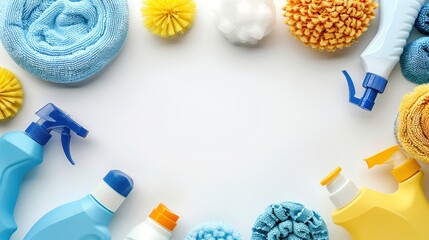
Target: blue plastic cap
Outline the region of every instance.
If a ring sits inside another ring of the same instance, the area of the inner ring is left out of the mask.
[[[132,190],[134,185],[131,177],[119,170],[111,170],[104,178],[103,180],[113,189],[122,196],[127,197]]]
[[[77,123],[60,109],[53,104],[49,103],[35,114],[41,118],[36,122],[31,123],[29,127],[25,131],[29,137],[30,137],[38,143],[43,146],[50,140],[51,136],[51,131],[55,131],[61,134],[62,146],[66,156],[70,162],[74,165],[74,162],[71,156],[70,149],[71,131],[75,132],[79,136],[84,138],[88,135],[88,131]]]
[[[387,83],[386,79],[378,75],[371,73],[367,73],[365,77],[364,81],[362,85],[365,89],[365,92],[362,98],[355,97],[355,93],[356,93],[353,81],[347,71],[343,71],[347,81],[349,90],[349,102],[359,106],[364,109],[370,111],[373,109],[377,95],[383,93],[386,87]]]

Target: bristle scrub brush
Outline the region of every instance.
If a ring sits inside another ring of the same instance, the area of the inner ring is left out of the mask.
[[[199,225],[190,231],[185,238],[185,240],[241,240],[240,234],[231,226],[221,222],[210,222]]]
[[[313,49],[318,50],[334,51],[349,46],[353,43],[367,30],[370,23],[375,17],[375,10],[378,6],[375,0],[345,0],[341,1],[323,0],[288,0],[286,5],[283,8],[286,19],[285,22],[289,27],[290,32],[305,45],[309,46]]]
[[[420,37],[409,44],[405,47],[400,59],[400,62],[402,73],[406,79],[414,83],[419,84],[424,84],[429,82],[429,37]],[[429,3],[425,3],[421,9],[416,20],[415,25],[416,29],[423,34],[429,35]]]
[[[212,6],[212,15],[214,23],[218,29],[224,36],[229,41],[236,44],[251,45],[257,44],[258,42],[271,33],[275,25],[275,13],[276,13],[274,1],[272,0],[211,0]]]
[[[0,121],[8,120],[8,119],[12,118],[17,114],[20,109],[22,105],[23,99],[23,92],[22,87],[20,82],[14,74],[8,70],[4,68],[0,67]]]
[[[161,37],[166,38],[176,37],[182,35],[188,31],[194,22],[196,11],[196,3],[192,0],[143,0],[142,14],[144,18],[144,23],[147,29],[152,33]]]
[[[409,156],[414,158],[423,162],[429,163],[429,84],[425,84],[415,88],[413,92],[405,95],[400,105],[398,116],[396,122],[396,129],[395,133],[398,142],[401,147]]]
[[[111,62],[119,52],[123,45],[128,31],[129,14],[127,0],[10,0],[2,2],[2,18],[0,22],[1,42],[14,61],[24,69],[38,78],[55,83],[74,83],[87,79],[97,73]]]
[[[305,208],[302,204],[291,202],[282,202],[284,203],[270,205],[266,208],[265,212],[258,217],[252,229],[252,233],[251,240],[325,240],[329,240],[329,236],[327,227],[324,221],[319,214],[311,210]]]

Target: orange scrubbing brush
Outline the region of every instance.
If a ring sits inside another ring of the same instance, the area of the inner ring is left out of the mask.
[[[314,49],[332,51],[350,46],[355,41],[366,31],[371,21],[375,16],[375,10],[378,6],[375,0],[288,0],[287,4],[283,8],[286,19],[285,23],[289,26],[289,31],[306,45],[310,46]]]
[[[23,92],[21,84],[14,74],[6,69],[0,67],[0,120],[6,120],[11,118],[15,116],[20,109],[23,101]]]

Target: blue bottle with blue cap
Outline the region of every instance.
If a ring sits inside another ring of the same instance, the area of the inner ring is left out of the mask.
[[[51,137],[51,132],[55,131],[61,134],[62,146],[65,153],[69,161],[74,165],[70,152],[71,131],[82,137],[86,137],[88,131],[77,123],[55,105],[50,103],[36,113],[40,118],[37,122],[33,122],[24,132],[12,132],[4,134],[0,139],[0,240],[9,240],[11,236],[17,228],[14,218],[14,211],[22,180],[26,173],[41,163],[43,159],[43,151],[44,145],[48,142]]]
[[[111,170],[93,191],[93,192],[80,200],[63,205],[53,210],[45,215],[34,225],[23,240],[47,240],[51,239],[72,240],[111,240],[111,235],[108,226],[115,213],[119,208],[127,197],[133,188],[133,180],[126,174],[118,170]]]

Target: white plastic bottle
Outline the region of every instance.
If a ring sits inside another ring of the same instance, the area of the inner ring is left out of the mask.
[[[169,240],[177,224],[179,217],[168,209],[165,205],[161,203],[157,208],[153,210],[151,214],[140,224],[135,227],[128,235],[124,240]]]
[[[361,58],[365,67],[366,75],[362,86],[366,89],[363,97],[359,98],[355,97],[355,90],[353,82],[347,71],[343,71],[348,83],[349,89],[349,101],[357,105],[366,110],[372,111],[377,95],[383,93],[387,84],[388,77],[395,66],[398,62],[413,26],[420,10],[425,2],[425,0],[380,0],[380,24],[377,34],[362,54]]]

